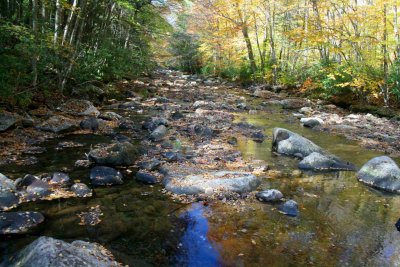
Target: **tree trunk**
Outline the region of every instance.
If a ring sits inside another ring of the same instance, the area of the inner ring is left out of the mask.
[[[77,0],[74,0],[66,23],[64,29],[63,37],[61,45],[63,46],[66,40],[68,33],[69,35],[69,30],[72,19],[75,12],[75,11],[77,4]]]
[[[54,41],[53,39],[54,46],[56,46],[58,38],[58,35],[60,24],[61,7],[60,0],[56,0],[56,11],[55,15],[54,30]]]
[[[38,33],[38,0],[33,0],[32,3],[32,27],[34,34],[34,44],[35,50],[33,54],[32,65],[32,74],[33,76],[32,81],[32,85],[36,90],[37,86],[38,72],[37,67],[38,57],[37,53]]]
[[[251,70],[254,76],[257,72],[257,66],[255,60],[254,54],[250,38],[249,39],[249,35],[247,25],[243,25],[242,27],[242,31],[244,39],[246,44],[250,66]]]
[[[384,79],[384,83],[382,86],[383,95],[384,101],[385,106],[389,106],[389,98],[388,77],[388,48],[387,41],[388,43],[387,20],[387,4],[384,4],[383,9],[383,24],[384,28],[383,37],[383,43],[382,47],[383,51],[383,65]]]

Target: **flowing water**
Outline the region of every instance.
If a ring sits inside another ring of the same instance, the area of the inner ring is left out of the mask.
[[[277,205],[254,202],[250,202],[242,206],[227,205],[219,201],[206,206],[200,204],[184,205],[174,202],[160,192],[162,186],[149,186],[134,182],[133,175],[123,169],[126,179],[125,185],[103,188],[94,188],[95,196],[89,199],[70,199],[22,204],[17,210],[31,210],[43,212],[47,220],[29,235],[3,237],[0,241],[0,253],[5,259],[39,236],[49,236],[69,241],[78,239],[99,242],[112,251],[118,261],[131,266],[391,266],[400,265],[400,234],[394,226],[400,216],[400,196],[380,192],[358,182],[354,172],[308,173],[297,179],[289,174],[296,169],[297,160],[274,155],[271,151],[271,140],[267,139],[262,143],[240,140],[238,147],[245,157],[263,160],[283,173],[281,178],[263,179],[261,189],[275,188],[280,190],[287,199],[298,201],[300,213],[298,217],[288,217],[278,212]],[[273,127],[283,127],[298,132],[334,154],[359,166],[380,153],[366,150],[354,142],[341,137],[302,128],[279,109],[273,109],[257,115],[237,115],[237,121],[245,120],[253,124],[264,127],[266,135],[271,136]],[[0,171],[13,179],[28,173],[35,174],[58,171],[63,168],[72,169],[75,161],[83,158],[93,144],[111,142],[111,137],[92,135],[70,135],[61,140],[54,140],[43,144],[47,152],[37,156],[40,162],[33,166],[7,166]],[[95,226],[79,225],[78,213],[99,205],[103,214],[101,223]],[[72,178],[89,184],[88,169],[69,171]],[[82,148],[55,149],[59,141],[74,141],[84,144]]]

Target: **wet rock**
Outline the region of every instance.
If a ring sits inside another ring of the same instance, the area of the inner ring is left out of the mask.
[[[37,212],[0,212],[0,234],[22,234],[26,233],[31,229],[35,227],[44,221],[44,217],[41,213]]]
[[[52,176],[51,180],[49,181],[51,184],[66,185],[70,184],[71,183],[71,179],[70,178],[66,173],[60,172],[55,172]]]
[[[74,99],[68,101],[62,105],[61,105],[59,109],[63,112],[76,116],[93,116],[97,117],[100,113],[94,106],[90,101],[84,100]]]
[[[15,187],[14,181],[8,178],[4,175],[0,173],[0,190],[8,190],[15,191],[16,189],[16,185]]]
[[[140,169],[144,169],[148,171],[152,171],[156,169],[161,166],[161,161],[158,161],[160,160],[154,158],[148,161],[143,161],[138,163],[138,165]]]
[[[109,112],[105,112],[99,115],[99,118],[104,120],[111,121],[117,121],[122,119],[124,118],[120,115],[114,112],[113,112],[107,111]]]
[[[151,173],[144,171],[140,171],[136,173],[136,180],[141,182],[143,183],[150,184],[154,184],[158,183],[158,180],[156,176]]]
[[[261,201],[268,202],[275,202],[280,200],[283,198],[283,194],[278,190],[274,189],[271,189],[263,191],[257,193],[255,197]]]
[[[319,118],[301,118],[300,122],[301,122],[304,127],[314,128],[314,127],[323,125],[323,120]]]
[[[53,132],[53,133],[57,133],[73,131],[78,128],[77,127],[77,123],[73,120],[63,116],[55,115],[57,116],[53,116],[38,126],[37,127],[39,130]]]
[[[293,200],[289,200],[279,206],[279,211],[286,215],[291,217],[295,217],[298,216],[298,203]]]
[[[93,168],[90,173],[90,177],[92,185],[116,185],[123,184],[123,182],[122,178],[123,178],[122,174],[118,171],[112,168],[103,166],[100,166]]]
[[[22,127],[26,128],[33,127],[35,124],[35,120],[31,117],[28,115],[27,116],[22,118],[21,121],[21,123]]]
[[[299,168],[301,169],[312,170],[355,170],[355,166],[349,163],[344,162],[337,158],[332,156],[323,155],[317,152],[314,152],[309,155],[299,162]]]
[[[91,197],[92,195],[92,191],[86,184],[80,183],[76,183],[71,187],[71,191],[76,194],[77,197]]]
[[[124,165],[132,165],[134,162],[137,154],[137,150],[131,143],[127,142],[120,143],[116,143],[92,150],[89,153],[89,159],[99,165],[117,166]]]
[[[120,122],[119,126],[118,127],[123,130],[131,130],[135,129],[136,125],[134,121],[126,119],[122,119]]]
[[[40,181],[40,179],[39,177],[28,174],[23,177],[23,178],[19,180],[17,179],[15,182],[16,185],[18,189],[24,188],[30,185],[34,182],[36,181]]]
[[[236,107],[239,109],[242,109],[243,110],[247,109],[247,107],[246,103],[243,102],[238,104],[237,105]]]
[[[203,108],[207,108],[211,109],[215,107],[216,106],[214,102],[210,101],[197,101],[193,104],[193,108],[197,109],[198,108],[202,107]]]
[[[167,128],[164,125],[160,125],[151,133],[150,138],[153,141],[161,141],[165,136],[167,132]]]
[[[85,119],[80,122],[80,125],[81,129],[85,130],[89,130],[94,131],[98,130],[99,126],[99,122],[97,118],[93,117],[91,117],[86,119]]]
[[[0,132],[4,132],[11,128],[12,127],[16,124],[18,118],[16,115],[10,114],[0,114]]]
[[[297,118],[300,119],[305,118],[305,115],[300,113],[293,113],[292,115]]]
[[[1,263],[4,266],[19,266],[34,267],[38,266],[47,267],[53,266],[64,267],[91,266],[103,267],[120,266],[113,258],[111,253],[103,247],[95,243],[91,243],[82,241],[76,241],[69,243],[49,237],[40,237],[27,246],[6,262]]]
[[[65,142],[60,142],[58,145],[57,143],[56,150],[62,150],[68,148],[76,148],[85,146],[81,143],[70,141],[63,141]]]
[[[250,173],[240,172],[221,171],[217,172],[196,175],[178,176],[171,175],[165,179],[165,187],[167,190],[177,194],[185,194],[189,195],[203,193],[210,188],[216,191],[241,193],[250,192],[257,188],[260,182],[255,176]]]
[[[400,193],[400,168],[390,157],[384,156],[374,158],[369,161],[361,168],[357,174],[358,180],[366,184],[379,189],[387,191],[392,192]]]

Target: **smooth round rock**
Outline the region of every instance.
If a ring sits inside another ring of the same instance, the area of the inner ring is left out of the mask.
[[[76,183],[71,187],[71,191],[75,193],[77,197],[91,197],[92,195],[92,191],[86,184],[80,183]]]
[[[291,217],[295,217],[297,216],[299,212],[298,211],[298,203],[293,200],[288,200],[279,207],[280,212],[284,213],[286,215]]]
[[[144,171],[140,171],[136,173],[136,180],[137,180],[143,183],[150,184],[156,184],[158,181],[156,176],[150,173]]]

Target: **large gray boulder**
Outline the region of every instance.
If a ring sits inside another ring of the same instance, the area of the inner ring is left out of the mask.
[[[273,135],[273,143],[272,141],[273,150],[281,154],[298,157],[303,160],[299,163],[299,168],[310,170],[355,170],[355,166],[353,164],[343,161],[337,157],[328,153],[320,147],[309,140],[295,133],[285,129],[275,127]]]
[[[250,173],[242,172],[222,171],[217,172],[194,175],[181,176],[167,177],[165,180],[165,187],[167,190],[177,194],[185,194],[189,195],[205,193],[222,192],[231,192],[242,193],[254,191],[259,186],[260,182],[255,176]]]
[[[120,264],[116,262],[110,252],[99,244],[80,241],[76,241],[69,243],[49,237],[40,237],[23,249],[8,261],[1,263],[2,266],[46,267],[58,266],[59,267],[76,267],[80,266],[101,267],[120,266]]]
[[[132,165],[136,158],[137,154],[137,150],[132,144],[128,142],[124,142],[120,143],[114,143],[103,147],[92,150],[89,153],[89,159],[99,165],[117,166],[126,165]]]
[[[72,131],[78,128],[77,122],[64,116],[57,115],[49,118],[49,119],[38,126],[37,127],[39,130],[57,133]]]
[[[167,128],[163,125],[160,125],[151,133],[150,138],[153,141],[159,141],[163,140],[167,132]]]
[[[72,99],[61,105],[59,108],[61,111],[75,116],[93,116],[97,117],[100,113],[97,109],[90,101],[84,100]]]
[[[41,213],[37,212],[24,212],[0,212],[0,234],[23,234],[28,232],[32,228],[36,226],[44,221],[44,217]]]
[[[0,132],[3,132],[9,129],[15,125],[17,121],[18,117],[16,115],[10,114],[0,114]]]
[[[357,176],[358,180],[364,183],[373,187],[387,191],[392,192],[400,193],[400,168],[390,157],[384,156],[374,158],[369,161],[358,171]]]

